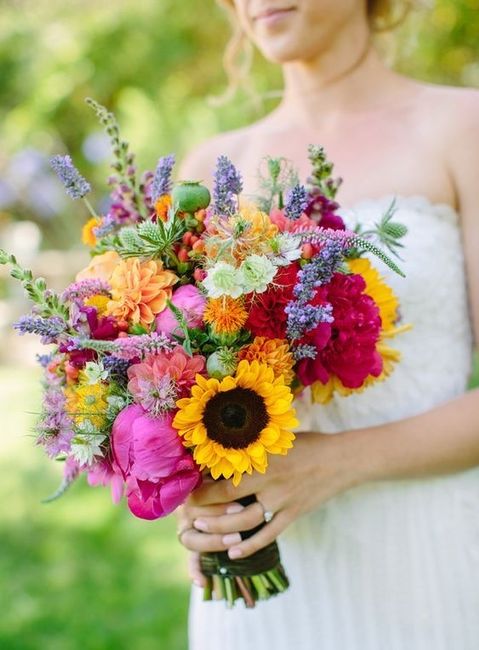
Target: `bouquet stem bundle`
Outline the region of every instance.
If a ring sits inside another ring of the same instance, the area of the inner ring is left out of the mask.
[[[200,555],[200,565],[202,573],[206,576],[207,581],[203,596],[203,600],[224,600],[229,608],[233,607],[237,600],[243,599],[247,608],[254,608],[257,600],[265,600],[287,590],[289,586],[289,581],[281,562],[279,550],[276,540],[247,558],[231,560],[226,552],[204,553]],[[243,507],[257,501],[253,495],[237,500]],[[257,533],[265,524],[261,525],[240,535],[245,539]]]

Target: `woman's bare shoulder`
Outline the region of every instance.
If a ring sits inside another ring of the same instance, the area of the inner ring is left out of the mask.
[[[218,156],[226,155],[237,164],[242,158],[246,149],[251,145],[257,135],[263,133],[269,122],[269,116],[247,126],[218,134],[207,139],[192,149],[185,157],[180,166],[180,173],[181,179],[205,179],[210,177],[213,172]]]
[[[467,87],[462,87],[424,83],[417,82],[417,86],[423,91],[420,95],[420,107],[424,112],[429,114],[430,118],[436,118],[444,124],[449,124],[449,130],[459,130],[464,127],[474,124],[479,128],[479,89]]]

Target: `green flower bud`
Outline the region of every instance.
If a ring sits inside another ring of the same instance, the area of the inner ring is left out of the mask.
[[[172,192],[172,197],[173,205],[181,212],[193,213],[198,210],[207,208],[210,202],[211,198],[209,190],[198,182],[185,181],[175,186]]]
[[[230,348],[224,347],[217,350],[211,355],[209,357],[207,361],[206,368],[209,376],[220,380],[226,376],[234,374],[238,365],[237,354]]]

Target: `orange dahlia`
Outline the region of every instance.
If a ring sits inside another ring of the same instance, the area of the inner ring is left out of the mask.
[[[114,270],[121,261],[121,258],[116,251],[108,251],[104,253],[93,257],[87,267],[76,274],[76,281],[79,281],[94,278],[103,280],[108,282]]]
[[[230,296],[222,296],[221,298],[209,299],[203,316],[204,322],[212,325],[214,332],[219,335],[224,334],[235,334],[240,330],[248,318],[248,314],[241,300],[231,298]]]
[[[275,378],[283,376],[285,384],[290,384],[293,380],[294,376],[293,369],[295,362],[288,343],[286,340],[277,338],[275,339],[269,339],[265,337],[255,337],[252,343],[242,349],[239,353],[239,359],[244,359],[250,362],[255,360],[272,368]]]
[[[167,305],[167,300],[171,298],[172,292],[171,287],[179,280],[172,271],[164,270],[161,261],[153,261],[141,262],[137,257],[120,261],[110,278],[112,300],[108,304],[106,313],[118,319],[145,326],[151,325],[156,315],[164,310]]]

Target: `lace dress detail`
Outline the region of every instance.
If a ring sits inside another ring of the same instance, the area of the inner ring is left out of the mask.
[[[479,467],[467,471],[433,478],[368,483],[341,494],[291,525],[279,539],[282,556],[291,582],[290,591],[249,611],[240,606],[225,612],[223,603],[203,603],[198,588],[193,588],[190,615],[190,650],[246,650],[252,647],[271,650],[479,650]],[[403,355],[392,376],[361,394],[334,398],[327,406],[311,405],[307,393],[296,403],[302,428],[330,434],[407,418],[429,410],[465,392],[471,368],[472,342],[458,213],[449,205],[434,204],[422,197],[398,197],[396,219],[409,227],[401,265],[407,276],[403,280],[376,261],[399,297],[403,322],[414,327],[391,342]],[[394,196],[362,202],[342,213],[349,225],[375,223],[389,206]]]

